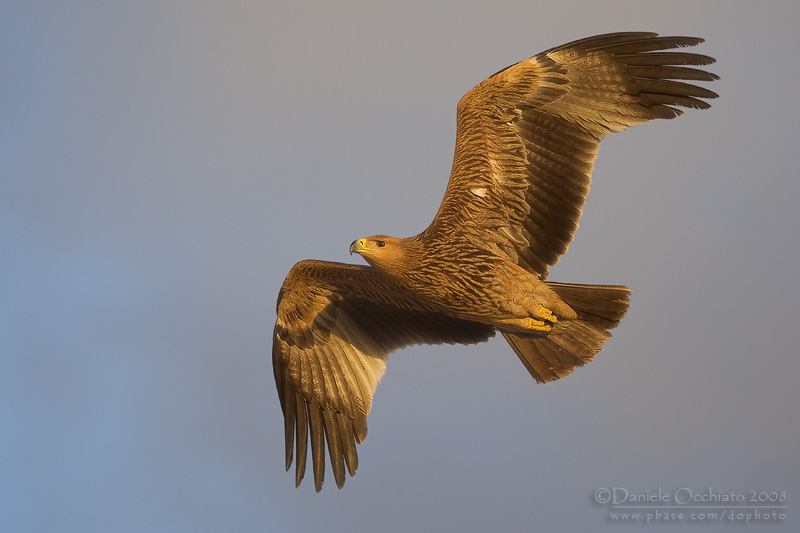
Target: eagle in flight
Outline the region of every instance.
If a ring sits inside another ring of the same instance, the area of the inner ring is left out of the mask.
[[[673,106],[705,109],[718,94],[687,82],[716,80],[718,76],[694,67],[714,63],[713,57],[674,50],[699,44],[703,39],[690,37],[661,37],[651,32],[609,33],[579,40],[548,50],[496,73],[468,92],[458,103],[456,147],[451,176],[440,207],[429,226],[420,234],[405,238],[376,235],[355,240],[349,250],[361,255],[370,266],[308,260],[297,263],[289,272],[279,292],[273,340],[273,370],[285,422],[286,470],[296,461],[296,485],[304,478],[309,438],[316,491],[320,491],[324,480],[326,443],[336,484],[342,488],[347,470],[353,476],[358,466],[356,444],[364,441],[373,394],[385,370],[388,353],[411,344],[471,344],[485,341],[500,331],[537,383],[561,379],[593,358],[628,310],[629,288],[622,286],[568,284],[545,281],[549,269],[568,249],[589,190],[592,170],[601,139],[607,134],[658,118],[671,119],[683,113]]]

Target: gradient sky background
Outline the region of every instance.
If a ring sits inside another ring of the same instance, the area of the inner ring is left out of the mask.
[[[798,284],[800,182],[797,168],[800,4],[792,1],[548,2],[262,2],[230,1],[44,2],[11,0],[0,11],[0,302],[0,530],[9,532],[418,531],[630,531],[592,498],[598,487],[624,487],[633,493],[684,488],[699,492],[787,491],[788,518],[781,525],[682,523],[698,531],[797,530],[800,520]],[[714,108],[635,128],[604,140],[580,230],[568,254],[550,271],[553,281],[629,284],[633,291],[631,311],[595,362],[558,383],[538,387],[502,339],[471,347],[413,347],[394,354],[376,396],[357,475],[340,492],[330,478],[319,496],[309,476],[297,491],[283,467],[283,422],[272,374],[270,351],[276,293],[291,265],[304,258],[357,261],[346,253],[352,239],[377,232],[407,236],[425,228],[440,203],[452,162],[457,100],[494,71],[558,44],[594,34],[628,29],[706,37],[698,52],[717,57]],[[635,529],[674,531],[671,526],[636,523]]]

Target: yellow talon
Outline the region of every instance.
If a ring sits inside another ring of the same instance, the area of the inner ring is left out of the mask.
[[[548,322],[555,323],[557,322],[557,317],[553,314],[551,310],[542,306],[541,305],[539,310],[535,316],[540,319]]]
[[[529,317],[528,319],[528,323],[525,328],[538,331],[548,332],[551,330],[551,326],[543,321],[539,320]]]
[[[532,317],[528,317],[527,322],[524,327],[529,330],[548,332],[552,330],[552,325],[556,323],[558,319],[552,312],[550,309],[540,306],[539,310]]]

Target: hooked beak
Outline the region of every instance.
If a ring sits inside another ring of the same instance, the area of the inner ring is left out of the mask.
[[[365,243],[366,245],[365,239],[357,239],[351,243],[349,251],[351,255],[354,253],[358,253],[360,254],[366,250]]]

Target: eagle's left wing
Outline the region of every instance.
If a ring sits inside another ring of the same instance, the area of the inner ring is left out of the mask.
[[[387,354],[409,344],[474,343],[485,341],[494,335],[494,330],[488,326],[443,315],[370,267],[319,261],[302,261],[292,268],[283,284],[279,295],[273,341],[273,369],[285,421],[286,469],[290,469],[296,444],[296,485],[304,476],[310,429],[311,450],[316,490],[321,490],[324,477],[326,440],[336,484],[341,488],[345,480],[345,464],[352,477],[358,465],[356,442],[361,443],[367,435],[367,416],[370,410],[374,391],[385,370]]]

